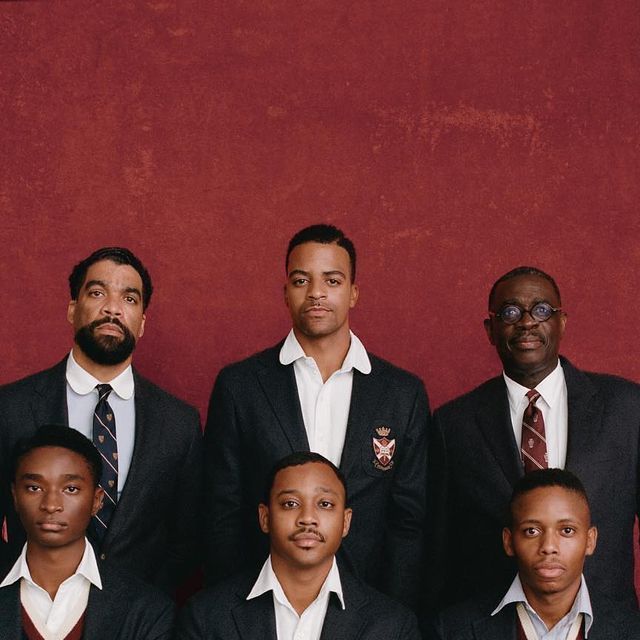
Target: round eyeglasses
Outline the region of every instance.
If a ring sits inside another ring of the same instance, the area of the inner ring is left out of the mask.
[[[509,304],[505,305],[497,312],[489,312],[489,315],[496,317],[506,324],[515,324],[521,320],[525,313],[529,313],[532,319],[538,322],[544,322],[550,319],[553,314],[563,310],[560,308],[554,308],[548,303],[544,302],[540,302],[527,309],[515,304]]]

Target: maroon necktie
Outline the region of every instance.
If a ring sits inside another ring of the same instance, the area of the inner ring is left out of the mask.
[[[541,394],[532,388],[526,395],[529,400],[529,404],[525,410],[523,417],[522,431],[521,450],[525,474],[535,470],[548,468],[548,461],[544,420],[541,410],[535,404]]]

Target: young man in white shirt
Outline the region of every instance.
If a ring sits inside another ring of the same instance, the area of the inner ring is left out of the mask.
[[[423,574],[422,562],[426,513],[427,430],[430,418],[424,384],[415,376],[369,353],[350,328],[350,311],[358,302],[359,290],[356,280],[356,253],[353,243],[335,226],[320,224],[302,229],[290,240],[285,260],[284,298],[293,325],[284,342],[223,369],[218,375],[211,398],[205,434],[206,579],[211,584],[241,567],[258,568],[268,553],[254,519],[265,479],[274,462],[295,451],[313,451],[324,455],[343,471],[351,489],[357,517],[339,555],[368,583],[404,603],[414,606]]]
[[[377,592],[338,566],[335,555],[344,537],[348,534],[353,513],[347,505],[346,483],[341,473],[327,458],[312,452],[299,452],[286,457],[275,466],[268,481],[268,490],[258,510],[260,529],[269,536],[270,554],[256,578],[256,572],[246,573],[227,580],[195,596],[183,612],[177,635],[178,640],[321,640],[332,640],[336,638],[357,638],[361,640],[420,640],[415,616],[401,605]]]
[[[94,552],[85,535],[87,527],[104,500],[104,492],[98,485],[102,467],[100,454],[91,442],[75,430],[59,426],[43,426],[30,438],[19,441],[15,448],[11,489],[16,510],[27,535],[27,541],[20,556],[0,586],[0,625],[3,640],[97,640],[101,639],[142,640],[169,639],[172,632],[174,608],[168,597],[137,579],[112,571],[99,571]]]
[[[436,622],[433,638],[439,640],[628,640],[640,638],[640,613],[588,588],[582,573],[585,561],[596,550],[597,530],[592,523],[585,488],[575,475],[562,469],[543,469],[526,474],[515,487],[509,510],[509,525],[503,529],[503,545],[505,553],[516,560],[518,573],[505,594],[480,597],[445,610]]]

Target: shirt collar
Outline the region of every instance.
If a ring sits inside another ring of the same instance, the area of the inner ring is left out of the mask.
[[[72,390],[79,395],[86,395],[92,392],[98,384],[103,384],[78,364],[73,357],[73,352],[71,352],[67,360],[66,371],[66,379]],[[122,399],[127,400],[133,396],[134,390],[134,382],[131,364],[125,370],[109,382],[115,393]]]
[[[92,546],[85,537],[85,547],[83,555],[80,562],[73,575],[81,575],[98,588],[102,590],[102,583],[94,551]],[[28,565],[26,557],[28,543],[24,544],[21,554],[5,578],[0,584],[0,588],[11,585],[22,578],[34,585],[38,586],[33,580]],[[69,576],[68,580],[74,576]]]
[[[571,609],[566,617],[572,620],[580,613],[584,614],[585,635],[586,639],[593,622],[593,613],[587,586],[583,575],[581,577],[581,584]],[[535,611],[529,604],[523,589],[519,574],[514,579],[509,589],[501,601],[491,615],[495,615],[502,610],[505,606],[522,602],[530,613],[537,615]]]
[[[270,555],[265,562],[258,577],[246,599],[249,600],[260,596],[267,592],[272,591],[277,600],[282,604],[291,606],[286,596],[272,567]],[[343,611],[345,606],[338,567],[334,556],[331,568],[318,594],[317,599],[322,597],[326,594],[335,593],[339,600]]]
[[[363,374],[369,374],[371,371],[371,364],[367,353],[362,343],[353,332],[350,331],[350,346],[341,368],[341,372],[349,371],[355,368]],[[292,328],[280,349],[279,360],[282,365],[289,365],[297,360],[308,358],[296,337]]]
[[[552,372],[547,375],[535,388],[549,407],[552,407],[559,402],[564,381],[564,375],[562,367],[559,360],[557,365]],[[520,384],[512,379],[503,371],[503,376],[507,389],[510,406],[516,408],[523,403],[527,393],[530,389]]]

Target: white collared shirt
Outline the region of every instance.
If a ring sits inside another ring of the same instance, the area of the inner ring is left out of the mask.
[[[541,395],[535,405],[541,410],[544,420],[549,468],[564,468],[566,462],[568,435],[568,405],[566,384],[563,370],[559,360],[556,368],[535,388]],[[503,375],[507,388],[511,418],[516,444],[520,449],[522,433],[522,421],[525,410],[529,403],[526,394],[530,389],[521,385],[510,378],[503,371]]]
[[[314,358],[307,356],[291,329],[280,351],[279,359],[281,364],[286,365],[293,364],[299,399],[310,450],[319,453],[339,467],[345,440],[351,399],[354,368],[364,374],[371,373],[371,365],[366,351],[360,340],[350,331],[350,346],[341,368],[335,372],[324,382]]]
[[[331,568],[315,600],[307,607],[303,613],[299,616],[287,598],[273,570],[270,556],[265,562],[259,575],[246,600],[258,597],[267,592],[272,590],[276,622],[277,640],[319,640],[322,630],[331,592],[336,594],[344,611],[345,607],[338,567],[334,557]]]
[[[128,366],[122,373],[109,382],[113,389],[108,398],[108,402],[112,409],[115,417],[118,452],[118,497],[119,499],[127,478],[132,458],[135,440],[135,413],[134,380],[131,366]],[[75,360],[71,352],[66,365],[68,425],[77,430],[90,440],[93,440],[93,415],[98,399],[97,385],[102,383],[80,366]]]
[[[581,579],[581,584],[572,607],[568,613],[550,630],[527,601],[519,575],[517,575],[501,602],[491,615],[495,615],[504,607],[512,603],[523,603],[536,632],[539,640],[566,640],[570,630],[578,615],[583,613],[584,619],[584,634],[586,639],[593,622],[593,614],[587,586],[583,575]]]
[[[65,580],[58,589],[53,602],[47,591],[33,581],[26,559],[27,543],[23,548],[22,553],[4,580],[0,584],[0,588],[8,586],[20,580],[20,597],[21,603],[36,628],[45,640],[63,640],[74,627],[86,609],[91,583],[99,589],[103,588],[93,548],[85,537],[85,549],[81,560],[74,574]]]

